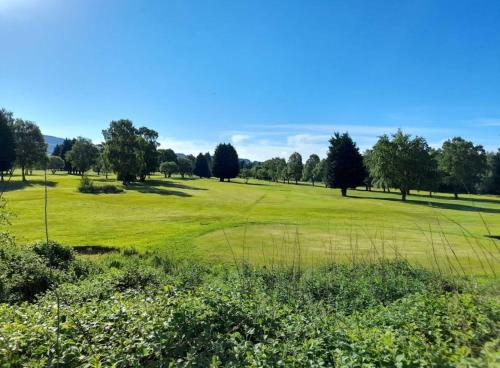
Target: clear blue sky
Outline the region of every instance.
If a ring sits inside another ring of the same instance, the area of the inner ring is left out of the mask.
[[[202,1],[50,0],[0,0],[0,105],[14,112],[17,116],[37,122],[44,133],[63,137],[84,136],[100,142],[102,129],[113,119],[130,118],[137,125],[146,125],[160,132],[162,144],[186,153],[210,150],[220,141],[233,141],[243,158],[262,159],[275,155],[288,155],[296,149],[304,155],[316,152],[324,156],[328,137],[336,130],[349,131],[363,149],[371,145],[382,132],[391,133],[399,126],[411,133],[425,136],[431,145],[439,145],[445,138],[461,135],[491,150],[500,146],[500,1],[442,1],[438,0],[386,1],[278,1],[206,0]]]

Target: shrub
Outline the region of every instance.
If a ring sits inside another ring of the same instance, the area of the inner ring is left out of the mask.
[[[98,193],[111,194],[122,193],[124,190],[114,185],[106,184],[108,185],[95,185],[93,181],[86,175],[81,178],[78,188],[79,192],[83,193],[100,194]]]
[[[44,259],[47,265],[52,268],[64,269],[68,269],[69,265],[73,262],[75,258],[73,249],[59,244],[55,242],[49,241],[48,243],[44,242],[39,242],[33,245],[33,251],[43,259]]]

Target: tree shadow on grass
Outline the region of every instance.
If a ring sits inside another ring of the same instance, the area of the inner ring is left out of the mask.
[[[348,195],[348,197],[354,198],[379,200],[395,202],[410,204],[414,205],[418,205],[435,208],[462,211],[487,213],[500,214],[500,209],[479,207],[454,203],[447,203],[432,201],[431,200],[425,201],[420,201],[408,199],[404,202],[400,199],[396,198],[372,197],[363,197]]]
[[[132,183],[125,187],[126,190],[131,190],[136,191],[142,193],[150,194],[154,194],[170,196],[187,197],[191,197],[191,195],[187,193],[179,191],[169,190],[153,187],[155,186],[148,185],[148,183]]]
[[[209,189],[204,188],[196,187],[184,184],[174,182],[166,180],[147,180],[142,184],[144,185],[160,187],[175,188],[179,189],[192,190],[200,190],[204,191]]]
[[[254,183],[248,182],[248,183],[237,181],[231,181],[230,183],[245,185],[254,186],[269,186],[269,184],[261,183]]]
[[[477,197],[479,198],[468,198],[460,197],[460,194],[458,200],[458,201],[477,202],[487,203],[491,204],[495,204],[500,206],[500,197],[498,200],[485,198]],[[448,196],[438,195],[434,195],[434,193],[432,197],[427,196],[429,195],[415,193],[411,193],[411,196],[422,197],[430,198],[446,200],[456,200],[458,199],[454,199],[453,195]]]
[[[43,180],[28,180],[24,182],[23,181],[19,181],[15,180],[17,181],[8,181],[0,182],[0,192],[8,192],[12,191],[19,190],[30,187],[39,186],[43,187],[45,185],[45,181]],[[47,182],[47,186],[49,187],[53,187],[57,186],[58,183],[53,181],[48,180]]]

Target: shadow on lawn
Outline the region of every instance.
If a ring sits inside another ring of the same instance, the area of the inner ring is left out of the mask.
[[[430,200],[414,200],[408,199],[404,202],[399,198],[375,197],[367,197],[353,196],[349,195],[347,196],[353,198],[368,199],[381,200],[386,201],[397,202],[430,207],[434,208],[455,210],[460,211],[476,212],[489,213],[500,214],[500,209],[479,207],[474,206],[470,205],[466,205],[455,203],[448,203],[438,202]]]
[[[0,192],[6,192],[18,190],[23,189],[28,187],[39,186],[43,187],[45,185],[45,181],[43,180],[29,180],[29,178],[26,182],[20,181],[13,181],[7,182],[9,181],[0,182]],[[53,187],[57,186],[58,183],[53,181],[48,180],[47,182],[47,186],[49,187]]]
[[[161,187],[173,188],[189,190],[200,190],[204,191],[209,189],[203,188],[201,188],[188,185],[169,181],[165,180],[146,180],[143,184],[152,186]]]
[[[169,190],[154,187],[148,183],[132,183],[124,188],[128,191],[133,190],[141,193],[156,194],[169,196],[190,197],[192,196],[187,193],[179,191]]]
[[[482,197],[476,198],[468,198],[460,197],[460,194],[459,197],[458,201],[475,202],[487,203],[491,204],[495,204],[500,206],[500,198],[497,200],[493,199],[481,198]],[[448,196],[438,195],[433,195],[432,198],[425,194],[411,193],[411,196],[413,196],[425,198],[430,198],[446,200],[452,200],[456,201],[456,199],[454,199],[452,195]]]

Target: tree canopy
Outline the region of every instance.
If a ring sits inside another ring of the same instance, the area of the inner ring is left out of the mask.
[[[0,173],[1,181],[5,180],[4,179],[4,173],[12,169],[16,158],[15,140],[12,126],[14,121],[12,113],[9,112],[1,108],[0,113]]]
[[[37,164],[43,163],[46,159],[46,153],[47,147],[42,134],[38,126],[34,123],[29,121],[25,121],[21,119],[16,119],[13,125],[13,129],[15,142],[16,158],[17,165],[21,168],[22,176],[22,180],[26,182],[26,169],[32,168]]]
[[[206,156],[201,153],[200,152],[196,158],[193,173],[201,178],[208,178],[211,176],[210,173],[210,169],[207,161]]]
[[[330,142],[326,165],[326,180],[330,188],[340,188],[342,196],[347,196],[347,188],[353,188],[362,184],[366,174],[363,164],[363,159],[356,145],[352,140],[348,133],[341,134],[336,132],[329,142]]]
[[[311,181],[313,186],[314,186],[315,182],[321,180],[321,177],[318,177],[318,172],[315,168],[320,164],[320,160],[319,156],[315,154],[311,154],[306,162],[304,167],[303,178],[304,181]]]
[[[444,180],[452,189],[456,198],[458,198],[458,194],[462,192],[470,193],[475,191],[475,186],[479,181],[481,176],[485,171],[487,166],[485,149],[479,145],[474,145],[471,141],[467,141],[460,137],[456,137],[444,142],[439,157],[439,165],[445,175]]]
[[[239,164],[238,155],[236,151],[230,143],[226,144],[222,143],[216,147],[213,159],[213,163],[212,174],[216,177],[221,181],[228,179],[229,182],[231,178],[237,177],[239,173]]]
[[[83,137],[78,137],[75,142],[72,146],[71,150],[67,153],[66,157],[70,162],[73,168],[79,172],[82,175],[92,167],[96,161],[98,157],[98,151],[97,147],[93,144],[91,140]]]
[[[302,157],[298,152],[294,152],[289,158],[288,162],[287,163],[287,180],[291,179],[295,181],[296,185],[301,178],[302,178],[303,168]]]

